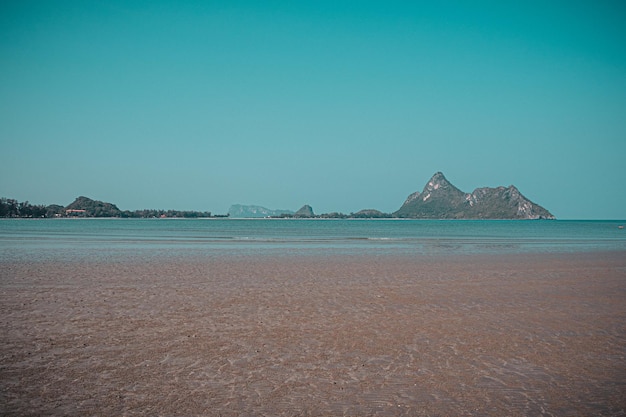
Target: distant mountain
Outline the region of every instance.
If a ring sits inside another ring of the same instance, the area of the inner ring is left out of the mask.
[[[269,209],[264,207],[253,205],[246,205],[234,204],[229,208],[228,214],[230,218],[255,218],[276,217],[287,214],[288,215],[293,215],[295,212],[288,210],[277,210]]]
[[[88,217],[120,217],[123,213],[116,205],[109,203],[91,199],[83,196],[81,196],[65,208],[67,215],[74,215]]]
[[[555,219],[553,215],[544,208],[532,202],[522,195],[515,186],[490,188],[479,188],[468,194],[460,190],[450,183],[441,172],[436,172],[421,192],[416,192],[410,195],[399,210],[393,213],[393,217],[406,218],[437,219]]]
[[[298,210],[294,214],[294,212],[283,213],[279,215],[271,217],[278,218],[317,218],[321,217],[314,214],[312,207],[308,205],[304,205]]]
[[[307,205],[305,205],[299,209],[294,215],[294,217],[304,217],[306,218],[315,216],[314,212],[311,206]]]

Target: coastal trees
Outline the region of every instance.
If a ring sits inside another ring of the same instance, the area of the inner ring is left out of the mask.
[[[18,210],[18,203],[16,200],[4,198],[0,198],[0,217],[13,217],[18,216],[19,211]]]
[[[194,211],[166,210],[146,209],[141,210],[131,211],[125,210],[127,211],[122,212],[122,217],[133,218],[198,218],[213,217],[211,212],[205,211],[206,212]]]
[[[42,218],[65,217],[113,217],[136,218],[193,218],[216,217],[227,217],[225,216],[213,216],[211,212],[207,211],[155,210],[157,209],[150,209],[131,211],[122,211],[114,204],[96,200],[81,196],[69,205],[65,207],[57,204],[47,205],[33,205],[27,201],[19,202],[14,199],[4,198],[0,198],[0,218],[14,217],[19,218]]]
[[[0,198],[0,217],[46,217],[49,209],[43,205],[31,205],[28,201],[20,202],[14,199]]]

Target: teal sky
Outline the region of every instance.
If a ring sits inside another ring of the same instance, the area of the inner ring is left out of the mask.
[[[68,204],[80,195],[115,203],[122,209],[167,208],[225,213],[234,202],[294,210],[309,203],[317,213],[375,208],[386,212],[396,211],[410,193],[421,189],[434,172],[441,170],[452,183],[468,193],[478,186],[516,185],[522,193],[560,218],[626,219],[626,7],[621,1],[481,1],[253,1],[143,2],[117,1],[19,1],[0,2],[0,196],[44,204]]]

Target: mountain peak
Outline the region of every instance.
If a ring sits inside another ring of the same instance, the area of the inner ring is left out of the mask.
[[[433,175],[424,188],[423,193],[428,193],[437,190],[441,188],[455,187],[448,181],[442,172],[438,172]]]
[[[299,209],[295,214],[294,216],[297,217],[314,217],[315,215],[311,206],[309,205],[305,205]]]
[[[460,190],[450,183],[441,172],[436,172],[425,186],[422,193],[416,192],[410,195],[400,209],[393,214],[397,217],[419,218],[462,219],[472,218],[483,219],[535,219],[540,218],[551,219],[555,217],[545,209],[525,198],[515,186],[491,188],[487,187],[475,189],[472,193],[466,193]]]
[[[431,177],[430,182],[436,182],[434,183],[441,182],[448,182],[448,181],[442,172],[438,171],[440,172],[437,172]]]

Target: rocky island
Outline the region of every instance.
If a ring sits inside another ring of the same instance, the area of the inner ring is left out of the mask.
[[[523,196],[515,186],[490,188],[491,187],[477,188],[471,193],[465,193],[450,183],[441,172],[436,172],[428,182],[422,192],[415,192],[409,196],[399,210],[393,213],[393,217],[402,218],[427,219],[556,219],[549,211]]]
[[[373,209],[366,209],[353,213],[347,214],[336,212],[320,214],[315,214],[311,206],[305,205],[294,213],[286,210],[272,210],[257,206],[232,206],[230,211],[231,217],[309,218],[340,219],[369,219],[392,218],[425,219],[556,219],[549,211],[525,197],[513,184],[508,187],[500,186],[494,188],[488,187],[477,188],[472,193],[465,193],[450,183],[441,172],[437,172],[430,179],[421,192],[415,192],[408,196],[403,205],[396,211],[392,213],[386,213]]]

